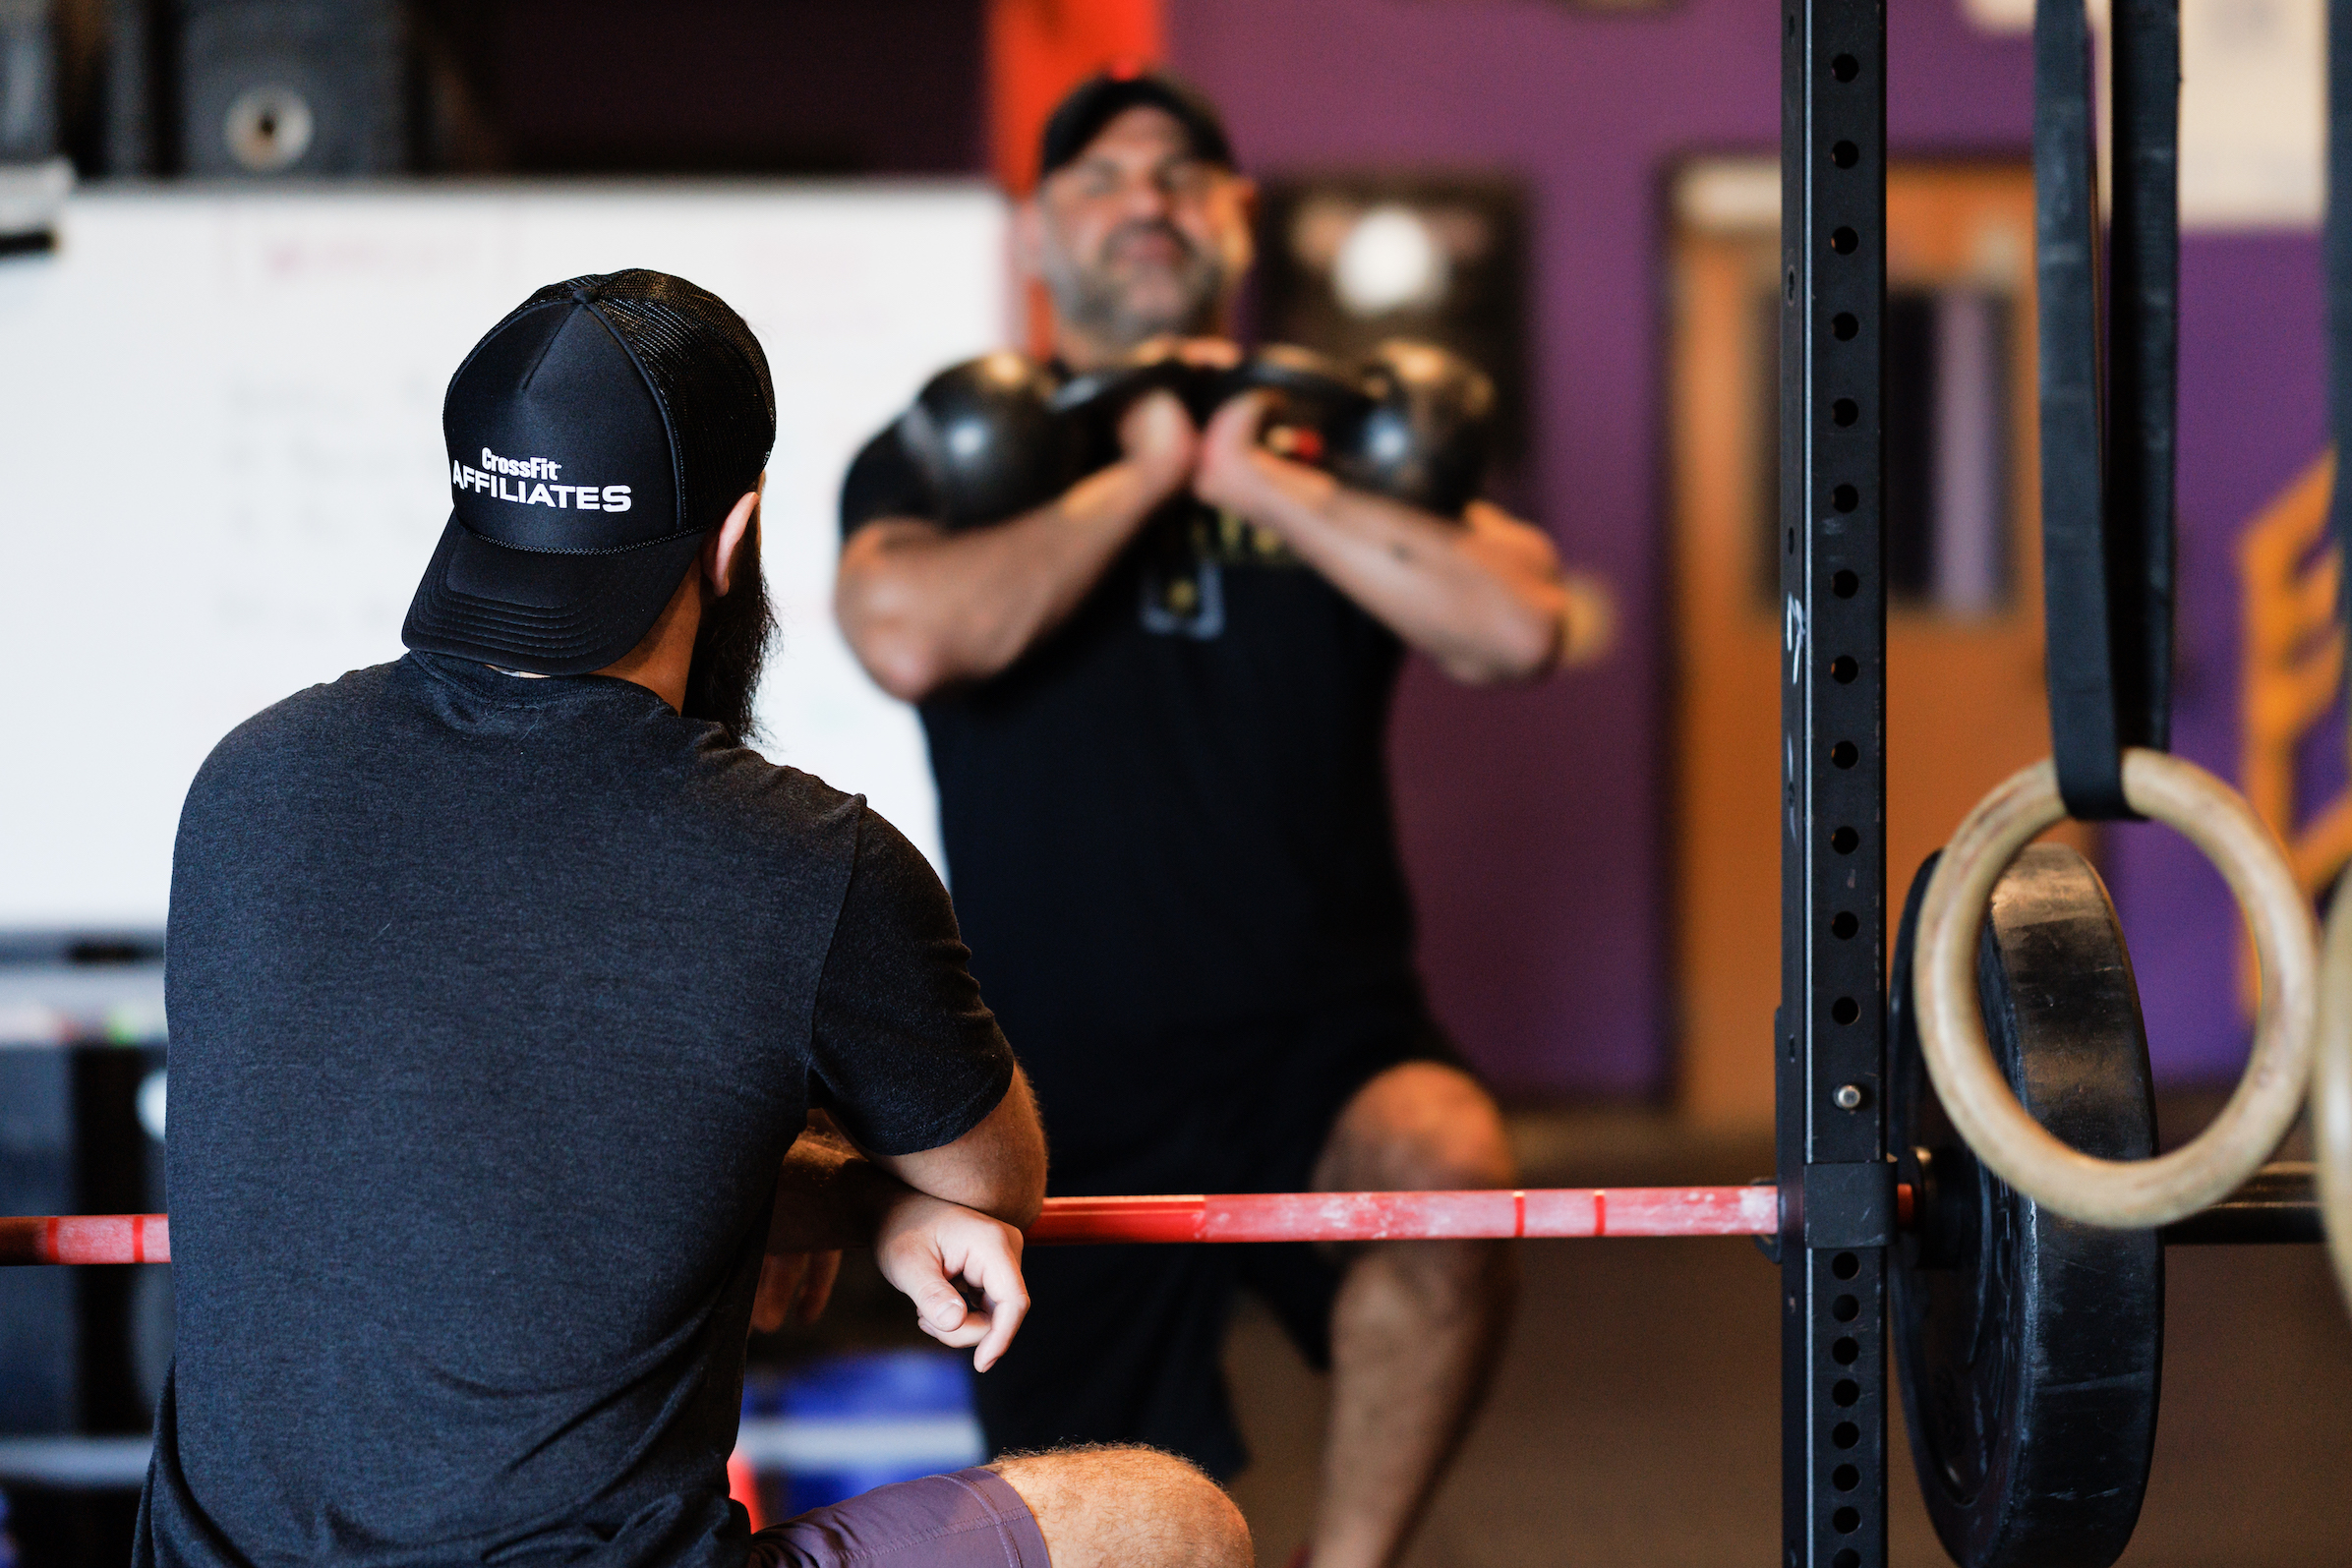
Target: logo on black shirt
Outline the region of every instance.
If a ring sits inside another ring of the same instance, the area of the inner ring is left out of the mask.
[[[1223,568],[1228,567],[1296,567],[1302,563],[1277,535],[1230,510],[1192,503],[1155,523],[1147,541],[1141,610],[1143,628],[1159,635],[1179,635],[1206,641],[1221,635],[1224,627]]]

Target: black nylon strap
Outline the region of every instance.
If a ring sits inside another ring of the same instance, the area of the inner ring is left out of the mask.
[[[2117,0],[2113,22],[2115,190],[2111,276],[2102,264],[2089,31],[2082,0],[2038,0],[2035,19],[2035,155],[2042,499],[2047,680],[2058,784],[2070,814],[2083,821],[2130,818],[2120,780],[2123,747],[2168,747],[2173,635],[2178,312],[2178,0]],[[2101,363],[2101,282],[2112,305]]]
[[[2069,813],[2087,821],[2127,815],[2121,784],[2113,606],[2104,536],[2104,455],[2099,322],[2100,245],[2089,32],[2083,0],[2037,0],[2034,29],[2036,256],[2038,303],[2040,450],[2047,684],[2058,780]]]
[[[2107,546],[2114,624],[2117,724],[2120,743],[2168,750],[2173,644],[2179,239],[2178,210],[2179,0],[2118,0],[2112,57],[2115,188],[2112,218]]]
[[[2330,417],[2337,472],[2331,494],[2331,526],[2342,559],[2352,563],[2352,480],[2346,477],[2347,453],[2352,453],[2352,0],[2330,0],[2328,26],[2328,178],[2325,225],[2325,255],[2329,307]],[[2338,590],[2338,606],[2352,618],[2352,585]]]

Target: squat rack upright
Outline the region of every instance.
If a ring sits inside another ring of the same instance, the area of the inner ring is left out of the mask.
[[[1782,670],[1782,1000],[1775,1017],[1777,1176],[1781,1197],[1784,1560],[1789,1568],[1864,1568],[1887,1560],[1887,1253],[1896,1217],[1894,1169],[1886,1151],[1884,655],[1886,642],[1881,416],[1885,297],[1885,14],[1883,0],[1784,0],[1782,102],[1781,523]]]

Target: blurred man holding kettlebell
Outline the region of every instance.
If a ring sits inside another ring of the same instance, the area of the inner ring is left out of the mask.
[[[1166,74],[1111,73],[1080,85],[1045,127],[1040,188],[1019,212],[1020,256],[1053,300],[1054,364],[999,355],[951,370],[860,453],[845,482],[838,614],[853,650],[881,686],[920,707],[937,779],[952,891],[975,973],[1034,1084],[1052,1141],[1055,1194],[1503,1188],[1515,1177],[1498,1109],[1431,1016],[1417,975],[1383,757],[1387,712],[1407,648],[1468,684],[1533,680],[1607,640],[1600,599],[1571,585],[1547,535],[1465,493],[1492,386],[1442,351],[1395,344],[1354,370],[1271,350],[1249,356],[1221,334],[1252,253],[1253,183],[1239,172],[1216,110]],[[1243,1466],[1219,1352],[1235,1287],[1261,1294],[1311,1362],[1331,1368],[1331,1413],[1311,1558],[1317,1568],[1385,1568],[1394,1562],[1483,1395],[1514,1294],[1504,1243],[1035,1249],[1026,1259],[1033,1306],[1023,1339],[978,1387],[992,1450],[1138,1440],[1177,1451],[1223,1479]]]

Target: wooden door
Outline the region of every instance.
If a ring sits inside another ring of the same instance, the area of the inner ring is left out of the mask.
[[[1888,590],[1887,826],[1890,926],[1914,870],[1993,783],[2049,751],[2043,677],[2035,447],[2031,176],[2025,162],[1899,163],[1889,171],[1886,434]],[[1777,387],[1779,170],[1752,160],[1700,160],[1681,170],[1674,194],[1670,399],[1676,659],[1676,946],[1680,1103],[1695,1122],[1724,1127],[1769,1125],[1772,1113],[1771,1020],[1779,987]]]

